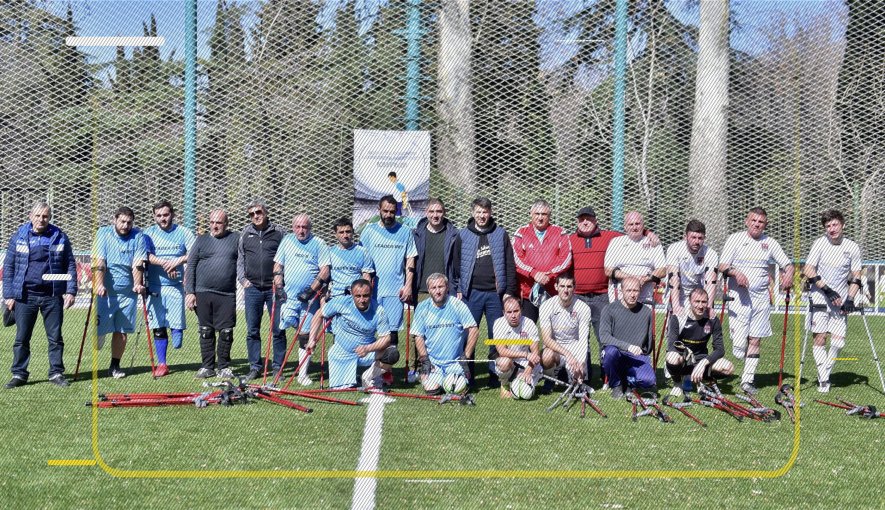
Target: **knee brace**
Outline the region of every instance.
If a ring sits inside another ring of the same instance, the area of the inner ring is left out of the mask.
[[[233,343],[233,328],[226,328],[219,331],[219,340],[229,343]]]
[[[845,347],[845,341],[844,337],[840,337],[833,335],[831,337],[830,344],[831,348],[837,349],[841,349]]]
[[[396,346],[391,345],[387,347],[384,351],[377,356],[377,361],[386,364],[393,365],[397,363],[400,359],[400,355],[398,350]]]
[[[301,349],[305,349],[309,341],[309,335],[307,334],[299,334],[298,337],[299,346]]]
[[[215,331],[212,327],[204,326],[200,326],[199,329],[200,338],[203,340],[210,340],[214,341],[215,337]]]
[[[157,329],[153,329],[153,334],[155,339],[168,340],[168,336],[167,329],[165,328],[155,328]]]
[[[398,344],[398,331],[390,331],[390,341],[392,346],[397,346]]]

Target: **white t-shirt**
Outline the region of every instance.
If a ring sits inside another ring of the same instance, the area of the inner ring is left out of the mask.
[[[537,327],[534,322],[523,317],[520,318],[520,324],[516,327],[512,327],[508,322],[506,317],[500,317],[494,322],[493,329],[493,335],[495,340],[512,339],[526,339],[535,342],[539,342],[539,335]],[[509,344],[504,347],[517,351],[526,353],[530,352],[530,345],[522,344]]]
[[[832,244],[826,235],[814,241],[805,264],[815,267],[818,275],[830,288],[839,293],[843,300],[847,297],[849,276],[854,272],[861,270],[861,252],[859,246],[849,239],[843,238],[841,243],[837,245]],[[814,284],[813,289],[816,303],[826,303],[826,299],[822,291]]]
[[[633,241],[627,236],[621,236],[611,240],[605,254],[604,261],[604,266],[617,268],[629,275],[637,276],[645,276],[658,269],[666,266],[666,260],[662,245],[652,247],[645,236],[637,241]],[[651,302],[653,298],[654,282],[647,282],[640,291],[639,301],[644,303]],[[620,296],[620,282],[616,286],[609,285],[609,301],[616,301]]]
[[[684,302],[688,295],[696,288],[703,288],[705,283],[707,274],[719,265],[718,253],[707,245],[702,245],[697,254],[690,253],[686,241],[683,240],[670,245],[666,252],[666,263],[668,267],[673,267],[679,272],[680,280],[680,302]]]
[[[550,331],[552,339],[558,344],[564,347],[580,361],[586,360],[591,321],[591,308],[580,300],[574,299],[572,305],[568,308],[563,308],[558,297],[554,297],[544,301],[539,310],[539,326],[542,331],[546,329]]]
[[[771,262],[776,263],[780,268],[784,268],[791,263],[777,241],[763,233],[759,239],[753,239],[745,230],[729,236],[723,249],[721,263],[728,264],[744,273],[747,277],[749,282],[748,290],[753,293],[767,293],[769,281],[769,266]],[[738,289],[737,283],[731,277],[728,283],[730,289]]]

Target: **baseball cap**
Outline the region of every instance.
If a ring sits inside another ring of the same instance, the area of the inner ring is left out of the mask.
[[[576,217],[584,216],[585,215],[593,217],[596,217],[595,211],[590,207],[588,206],[582,208],[577,212]]]

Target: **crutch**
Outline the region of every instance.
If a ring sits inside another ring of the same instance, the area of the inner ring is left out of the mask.
[[[266,348],[265,351],[265,358],[262,382],[262,385],[266,384],[270,352],[271,350],[271,343],[273,339],[273,335],[275,315],[275,311],[277,306],[276,291],[276,284],[273,284],[272,289],[272,307],[270,313],[270,322]]]
[[[72,380],[76,381],[77,379],[81,362],[86,338],[92,313],[93,304],[95,300],[95,296],[90,288],[90,302],[89,304],[80,347],[76,366],[74,375]]]
[[[153,379],[156,379],[155,372],[155,365],[153,349],[152,340],[148,315],[147,297],[147,293],[142,295],[142,306],[145,329],[151,367],[151,374]]]
[[[791,290],[789,287],[785,294],[785,307],[783,325],[783,329],[781,351],[779,370],[778,387],[781,387],[783,383],[783,375],[785,359],[785,351],[787,332],[787,327],[788,321]]]

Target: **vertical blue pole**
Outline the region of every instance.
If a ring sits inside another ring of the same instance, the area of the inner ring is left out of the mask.
[[[405,120],[406,130],[413,131],[420,129],[420,111],[419,107],[420,95],[420,80],[421,38],[422,34],[421,25],[421,11],[420,6],[421,0],[408,0],[408,12],[406,32],[407,46],[406,69]]]
[[[195,211],[196,137],[196,94],[197,36],[197,0],[185,0],[185,68],[184,91],[184,174],[183,221],[184,227],[194,230],[196,217]]]
[[[612,187],[612,230],[623,230],[624,202],[624,166],[625,158],[624,154],[625,136],[625,94],[627,43],[627,0],[617,0],[615,14],[614,90],[613,129],[613,164]]]

